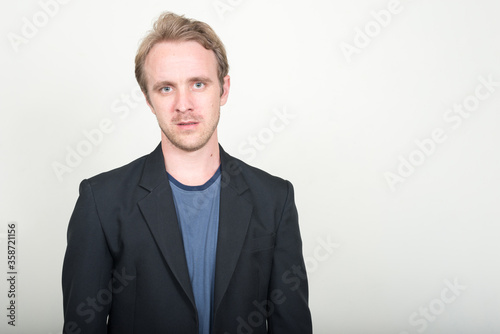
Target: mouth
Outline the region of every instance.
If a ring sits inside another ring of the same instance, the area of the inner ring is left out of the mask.
[[[184,125],[191,125],[198,124],[198,122],[193,121],[191,122],[180,122],[176,125],[186,126]]]
[[[191,130],[189,129],[194,129],[199,123],[200,122],[192,121],[181,121],[183,122],[178,122],[177,125],[180,129]]]

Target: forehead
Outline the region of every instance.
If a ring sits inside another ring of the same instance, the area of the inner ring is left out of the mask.
[[[203,76],[217,78],[217,61],[214,52],[206,49],[200,44],[194,41],[170,42],[158,42],[151,50],[147,56],[144,67],[149,82],[160,80],[181,80],[193,77]]]

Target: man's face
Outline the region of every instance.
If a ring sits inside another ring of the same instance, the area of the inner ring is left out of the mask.
[[[147,80],[149,99],[148,105],[156,116],[162,132],[162,138],[183,151],[192,152],[198,150],[203,147],[210,141],[217,143],[217,129],[220,113],[220,107],[226,103],[229,91],[230,81],[228,75],[224,79],[223,92],[222,97],[217,71],[217,61],[214,53],[193,41],[185,41],[183,42],[162,42],[155,45],[147,56],[144,67]]]

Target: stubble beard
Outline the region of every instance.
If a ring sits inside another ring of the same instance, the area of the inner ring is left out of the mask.
[[[162,132],[171,144],[177,148],[186,152],[194,152],[204,147],[212,137],[218,125],[220,117],[220,109],[217,114],[217,117],[207,130],[206,129],[199,135],[195,141],[188,141],[181,137],[189,137],[194,134],[189,134],[179,135],[173,131],[169,131],[167,127],[159,123]],[[200,119],[192,117],[190,118],[185,116],[173,120],[173,124],[184,121],[182,119],[190,120],[194,120],[198,121]]]

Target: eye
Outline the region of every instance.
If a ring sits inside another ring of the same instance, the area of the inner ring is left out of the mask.
[[[197,82],[194,84],[194,88],[199,89],[203,88],[205,85],[205,84],[201,82]]]
[[[167,93],[171,92],[172,88],[168,86],[167,87],[163,87],[159,90],[163,93]]]

